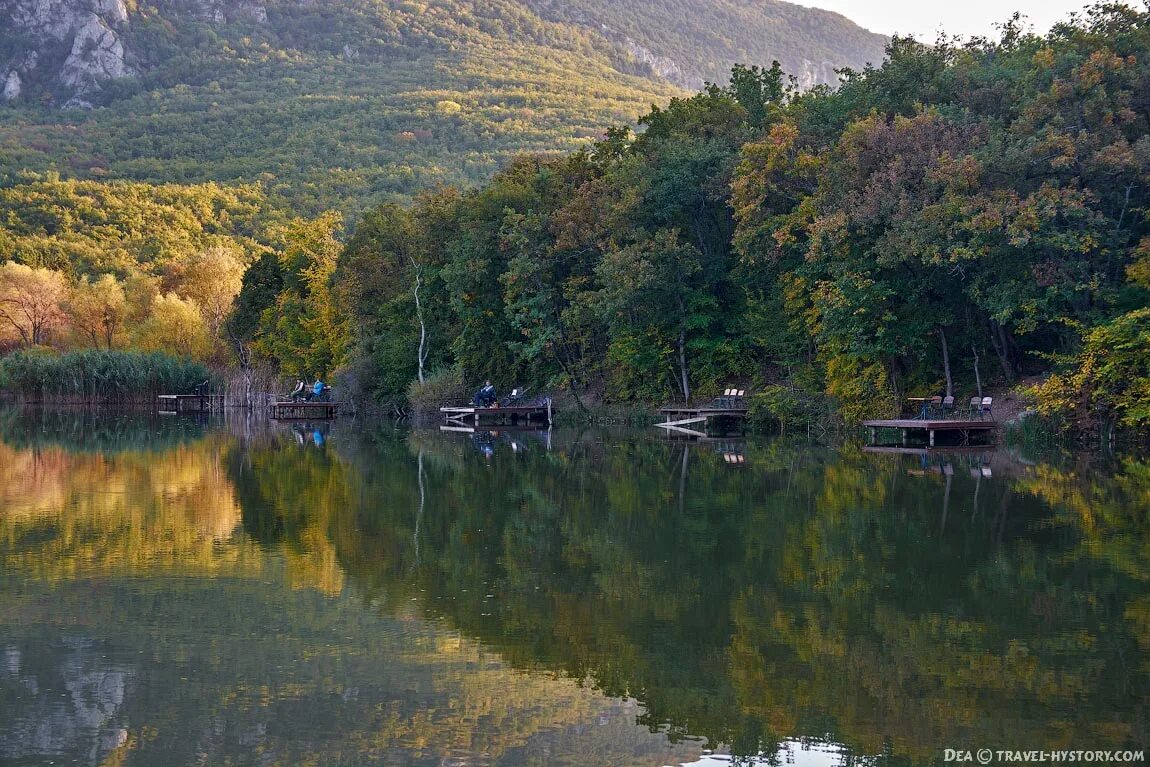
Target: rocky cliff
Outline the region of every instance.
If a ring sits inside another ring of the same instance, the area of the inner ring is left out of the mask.
[[[121,36],[130,21],[124,0],[0,0],[0,23],[8,30],[3,41],[7,56],[0,68],[1,97],[8,102],[17,99],[24,93],[27,82],[51,80],[67,106],[87,106],[89,97],[99,90],[103,82],[134,74]]]
[[[267,11],[261,4],[247,0],[168,0],[163,5],[147,6],[133,4],[131,12],[123,0],[0,0],[0,101],[13,102],[26,95],[29,84],[35,83],[40,91],[65,108],[90,108],[107,83],[135,75],[148,64],[149,52],[133,44],[134,21],[140,17],[161,16],[220,24],[237,19],[258,23],[267,21]]]

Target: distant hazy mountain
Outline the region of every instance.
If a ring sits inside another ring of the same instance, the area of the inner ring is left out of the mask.
[[[776,0],[643,0],[635,2],[600,0],[525,0],[543,18],[580,25],[593,30],[624,50],[630,60],[648,64],[654,74],[686,88],[697,89],[705,82],[725,82],[733,64],[769,64],[776,59],[803,87],[836,82],[835,70],[847,66],[858,70],[867,63],[881,63],[886,37],[865,30],[839,14]]]
[[[562,151],[613,123],[631,120],[654,102],[709,81],[724,81],[732,63],[765,64],[776,59],[804,85],[833,81],[835,68],[881,62],[884,38],[861,29],[841,16],[770,0],[184,0],[0,0],[0,103],[0,174],[11,176],[19,170],[56,170],[66,175],[127,177],[152,181],[259,180],[315,207],[409,192],[433,184],[481,179],[513,151]]]

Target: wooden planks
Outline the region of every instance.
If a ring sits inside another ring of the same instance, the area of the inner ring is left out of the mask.
[[[334,420],[338,415],[338,403],[326,402],[301,402],[282,401],[269,404],[269,415],[274,420]]]
[[[997,422],[982,420],[943,420],[921,419],[884,419],[864,421],[862,425],[868,429],[868,441],[872,444],[876,443],[877,431],[881,429],[893,429],[901,432],[902,444],[907,445],[911,435],[925,436],[930,446],[934,447],[939,436],[956,436],[966,445],[973,433],[984,434],[995,431],[998,427]]]
[[[748,409],[739,407],[726,408],[710,406],[697,407],[677,406],[669,406],[662,408],[658,411],[666,420],[655,425],[669,433],[673,433],[702,439],[709,436],[705,430],[711,421],[723,422],[736,421],[745,423]],[[703,424],[704,431],[686,428],[686,426]]]
[[[468,421],[473,425],[484,423],[515,424],[531,422],[544,422],[551,426],[553,419],[553,412],[549,398],[545,403],[537,405],[481,408],[466,406],[440,407],[440,411],[444,416],[446,422],[464,426]]]
[[[176,413],[209,412],[213,409],[213,395],[158,395],[157,400],[157,410],[162,413]]]
[[[886,428],[946,431],[969,430],[991,430],[997,428],[997,422],[984,420],[948,420],[940,419],[934,420],[912,419],[889,419],[885,420],[874,420],[862,422],[864,427],[871,428]]]

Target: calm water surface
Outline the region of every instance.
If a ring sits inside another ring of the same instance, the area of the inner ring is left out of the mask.
[[[652,765],[719,762],[702,754],[708,747],[777,765],[941,764],[944,749],[1142,748],[1150,738],[1150,460],[1032,460],[1005,451],[916,456],[824,449],[775,441],[686,444],[639,432],[472,435],[342,424],[314,429],[70,414],[0,413],[0,763],[8,765]]]

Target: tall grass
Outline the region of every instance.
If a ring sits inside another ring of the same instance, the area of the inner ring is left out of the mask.
[[[0,392],[20,402],[48,404],[82,404],[93,403],[126,404],[152,402],[157,395],[191,393],[196,385],[211,378],[209,370],[201,363],[173,357],[166,354],[110,350],[86,350],[61,353],[39,350],[19,351],[0,359]]]
[[[271,400],[278,400],[287,397],[292,387],[271,367],[261,366],[222,370],[217,377],[213,379],[213,392],[222,395],[225,408],[255,410],[263,407]]]

